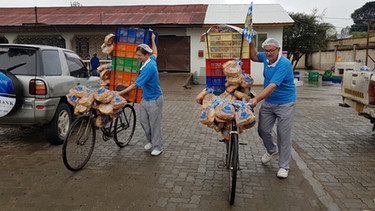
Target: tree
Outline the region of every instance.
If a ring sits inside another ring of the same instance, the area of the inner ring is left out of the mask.
[[[351,27],[351,31],[354,32],[360,32],[367,31],[368,23],[371,20],[375,20],[375,1],[371,1],[373,2],[368,2],[360,8],[355,10],[351,15],[351,19],[352,18],[354,23]]]
[[[291,13],[289,14],[294,21],[295,22],[293,26],[289,26],[284,28],[283,39],[283,49],[288,51],[288,59],[292,59],[291,60],[294,70],[296,67],[298,62],[303,55],[307,55],[320,50],[326,47],[328,42],[327,35],[327,31],[335,27],[331,24],[325,23],[319,23],[315,14],[311,15],[307,15],[302,13]]]

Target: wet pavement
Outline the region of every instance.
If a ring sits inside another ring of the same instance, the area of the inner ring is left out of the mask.
[[[43,137],[42,130],[35,128],[21,130],[9,128],[0,128],[0,210],[240,210],[366,210],[375,210],[375,137],[369,120],[359,116],[350,108],[344,108],[337,106],[341,102],[339,84],[317,82],[309,83],[303,75],[304,85],[297,88],[298,95],[293,136],[293,158],[288,179],[279,179],[275,176],[278,169],[276,159],[268,166],[260,165],[260,157],[264,154],[264,149],[255,127],[247,130],[240,135],[240,162],[241,170],[238,175],[237,192],[234,205],[228,205],[228,171],[220,167],[224,157],[224,144],[218,141],[222,136],[198,121],[199,106],[195,101],[196,95],[203,89],[205,85],[194,85],[189,89],[185,89],[186,75],[161,73],[161,79],[164,96],[163,130],[165,147],[162,155],[155,157],[144,151],[145,137],[138,120],[135,134],[128,147],[119,149],[113,141],[104,142],[99,133],[93,155],[87,165],[80,172],[72,172],[66,169],[63,163],[61,146],[50,145]],[[258,93],[262,87],[254,87]]]

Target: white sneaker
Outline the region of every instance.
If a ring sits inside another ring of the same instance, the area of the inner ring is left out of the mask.
[[[147,151],[151,149],[152,148],[152,144],[150,143],[146,144],[144,147],[145,151]]]
[[[288,177],[288,170],[281,168],[280,168],[277,173],[277,177],[280,178],[284,179]]]
[[[278,151],[273,152],[272,154],[270,154],[267,152],[262,156],[261,161],[263,165],[267,165],[271,160],[273,157],[274,156],[278,154]]]
[[[163,151],[163,150],[154,149],[151,153],[152,156],[156,156],[160,155]]]

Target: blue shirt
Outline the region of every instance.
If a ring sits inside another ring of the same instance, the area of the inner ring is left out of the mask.
[[[98,57],[97,57],[92,57],[90,61],[92,70],[97,70],[98,66],[99,68],[100,62]]]
[[[294,81],[294,73],[291,62],[285,57],[280,55],[277,61],[273,65],[269,65],[267,58],[264,52],[260,52],[262,53],[258,53],[258,60],[264,64],[264,69],[263,73],[264,79],[264,89],[271,83],[278,85],[274,92],[269,95],[265,100],[266,101],[272,104],[284,104],[296,101],[296,89]]]
[[[142,98],[147,101],[154,100],[156,100],[161,94],[162,96],[162,90],[161,90],[156,59],[157,58],[153,55],[152,54],[149,58],[141,68],[138,76],[135,82],[135,86],[143,88],[142,89]]]

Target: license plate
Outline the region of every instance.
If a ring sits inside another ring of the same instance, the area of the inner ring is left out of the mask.
[[[364,108],[364,104],[357,102],[356,103],[356,112],[363,112]]]

